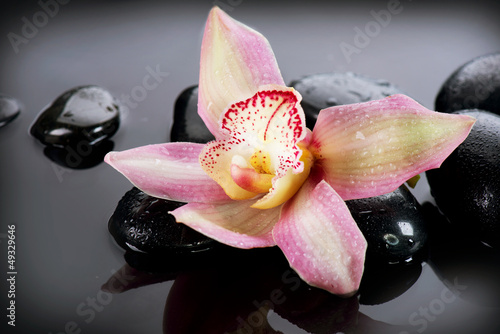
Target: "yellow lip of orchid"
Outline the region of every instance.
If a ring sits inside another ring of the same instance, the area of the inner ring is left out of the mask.
[[[205,145],[192,143],[170,143],[145,146],[121,152],[110,152],[104,160],[123,174],[135,185],[149,195],[189,203],[171,212],[177,220],[208,236],[228,245],[241,248],[279,246],[292,267],[307,283],[340,295],[352,295],[358,289],[363,272],[366,242],[343,200],[376,196],[392,191],[411,177],[431,168],[437,168],[444,160],[467,136],[474,122],[471,117],[436,113],[425,108],[403,94],[376,101],[328,108],[321,111],[313,131],[307,130],[298,92],[285,86],[270,45],[261,34],[234,20],[215,6],[209,14],[202,43],[199,89],[198,112],[216,140]]]

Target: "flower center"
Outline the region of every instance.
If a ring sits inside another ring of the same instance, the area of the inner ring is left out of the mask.
[[[234,156],[232,160],[231,172],[231,176],[237,185],[246,190],[255,193],[268,193],[272,185],[272,180],[276,174],[272,171],[270,153],[257,149],[247,162],[242,156]]]
[[[300,187],[308,176],[314,159],[308,149],[304,147],[300,147],[302,152],[300,159],[304,165],[303,171],[298,173],[294,173],[291,168],[281,177],[277,177],[272,166],[271,155],[267,152],[260,149],[256,149],[253,155],[247,160],[240,155],[233,156],[231,167],[231,177],[238,186],[246,190],[256,194],[269,193],[254,205],[255,208],[266,209],[274,207],[283,203],[287,200],[291,198]]]
[[[254,168],[257,173],[262,174],[274,174],[271,170],[271,160],[270,156],[268,152],[264,152],[260,149],[255,151],[255,153],[251,156],[250,161],[251,166]]]

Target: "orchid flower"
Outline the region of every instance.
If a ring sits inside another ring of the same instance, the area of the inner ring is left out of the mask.
[[[357,291],[362,276],[367,243],[343,201],[376,196],[393,191],[407,180],[426,170],[439,167],[444,160],[467,136],[474,122],[470,116],[444,114],[430,111],[405,95],[394,95],[381,100],[328,108],[321,111],[313,131],[306,129],[300,94],[292,88],[286,87],[269,43],[261,34],[231,18],[215,6],[208,16],[201,49],[198,113],[216,139],[206,144],[188,143],[169,143],[150,145],[119,152],[110,152],[104,160],[124,175],[137,187],[151,196],[189,203],[171,212],[177,221],[227,245],[242,248],[279,246],[293,269],[308,283],[339,295],[351,295]]]

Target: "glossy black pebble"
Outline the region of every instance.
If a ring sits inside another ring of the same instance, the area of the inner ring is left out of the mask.
[[[178,97],[175,103],[174,112],[174,119],[171,134],[171,142],[187,142],[206,143],[215,139],[213,135],[210,132],[197,112],[198,94],[198,86],[191,86],[183,91]]]
[[[424,247],[428,238],[426,223],[419,204],[411,193],[404,185],[393,192],[384,195],[363,199],[345,201],[354,219],[358,225],[368,243],[367,252],[367,262],[374,260],[390,263],[410,260],[415,255]]]
[[[436,110],[442,112],[449,112],[466,109],[480,109],[500,114],[500,53],[497,53],[478,57],[465,64],[456,70],[445,82],[442,86],[436,98],[435,105]]]
[[[484,111],[457,111],[460,114],[467,114],[477,119],[469,135],[459,147],[447,158],[439,169],[432,170],[425,172],[433,195],[438,206],[454,226],[467,231],[470,238],[474,237],[496,248],[500,247],[500,116]]]
[[[68,145],[74,146],[82,143],[93,145],[102,140],[109,138],[118,130],[120,117],[119,107],[112,95],[103,88],[96,86],[80,86],[72,89],[62,94],[50,105],[40,113],[30,129],[30,134],[46,145],[64,147]]]
[[[105,155],[113,149],[114,143],[110,140],[103,140],[93,145],[90,145],[83,142],[75,146],[67,145],[63,148],[54,146],[45,146],[44,151],[45,156],[62,167],[73,169],[86,169],[91,168],[103,162]]]
[[[314,127],[320,110],[334,106],[365,102],[384,98],[391,95],[402,93],[396,86],[384,80],[376,80],[349,72],[347,73],[330,73],[310,75],[291,82],[290,86],[294,87],[303,97],[301,104],[305,113],[307,127],[311,129]]]
[[[122,197],[108,223],[108,229],[116,241],[122,248],[135,252],[139,252],[156,255],[161,254],[173,254],[180,255],[188,253],[205,251],[211,249],[218,243],[186,226],[176,222],[174,217],[167,213],[183,205],[182,203],[159,199],[148,195],[134,187]]]
[[[21,111],[21,107],[19,103],[16,99],[6,96],[0,94],[0,128],[6,125],[15,119],[19,115]]]

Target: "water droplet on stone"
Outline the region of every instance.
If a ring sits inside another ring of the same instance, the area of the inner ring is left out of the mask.
[[[197,232],[186,225],[177,223],[174,216],[168,213],[183,205],[182,203],[152,197],[134,187],[122,197],[108,223],[108,229],[118,244],[123,248],[130,251],[138,251],[149,254],[173,254],[181,256],[188,253],[199,252],[213,248],[218,242]]]
[[[371,100],[381,99],[394,94],[402,93],[399,89],[385,81],[371,79],[363,76],[349,72],[347,73],[332,73],[318,74],[304,77],[298,80],[292,81],[289,85],[294,87],[303,97],[301,104],[305,113],[308,128],[312,129],[315,123],[320,110],[333,106],[364,102]]]
[[[469,115],[476,118],[476,122],[468,136],[444,162],[439,169],[426,171],[427,178],[433,195],[438,206],[448,218],[455,228],[466,231],[471,239],[478,239],[495,248],[500,247],[500,184],[500,116],[486,111],[472,110],[464,110],[453,113]]]
[[[466,109],[480,109],[500,114],[500,53],[497,53],[478,57],[473,59],[456,70],[445,82],[442,86],[436,98],[435,107],[437,111],[444,112],[449,112]]]

